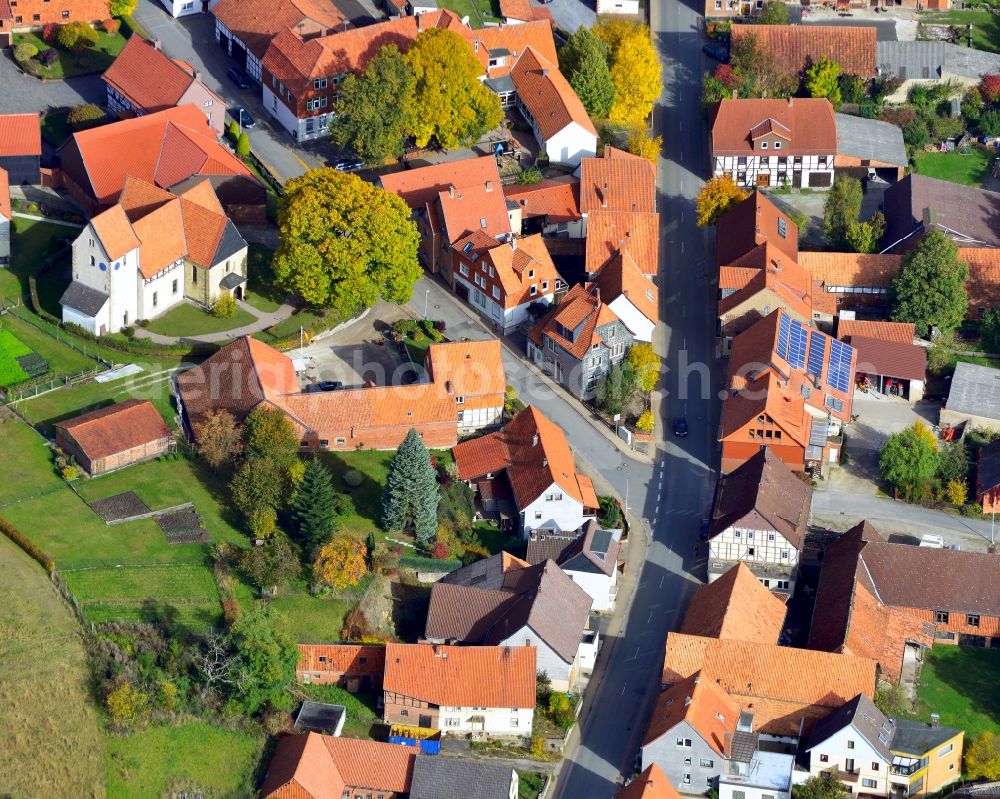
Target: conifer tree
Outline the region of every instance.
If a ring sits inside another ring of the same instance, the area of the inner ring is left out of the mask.
[[[291,514],[295,524],[295,538],[302,548],[306,558],[310,558],[313,551],[326,542],[337,527],[337,497],[333,488],[330,473],[318,458],[312,458],[307,463],[302,483],[298,488],[291,507]]]
[[[416,430],[411,429],[390,463],[388,475],[382,498],[382,527],[387,530],[412,531],[420,544],[429,545],[436,531],[439,496],[436,473],[431,463],[429,454]]]

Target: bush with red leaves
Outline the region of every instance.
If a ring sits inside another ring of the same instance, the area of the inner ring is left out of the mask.
[[[988,74],[983,76],[980,86],[980,89],[983,96],[989,103],[993,103],[1000,99],[1000,74]]]

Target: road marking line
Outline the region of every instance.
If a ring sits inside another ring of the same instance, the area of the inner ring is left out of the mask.
[[[659,584],[659,588],[662,588],[665,577],[665,575],[661,575],[661,579]]]
[[[623,683],[621,694],[623,696],[625,692],[627,684],[627,681]]]

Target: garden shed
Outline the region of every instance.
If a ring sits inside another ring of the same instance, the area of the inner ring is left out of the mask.
[[[56,425],[56,443],[63,451],[72,456],[87,473],[94,476],[158,457],[169,452],[173,444],[172,434],[151,401],[134,399],[86,413]]]

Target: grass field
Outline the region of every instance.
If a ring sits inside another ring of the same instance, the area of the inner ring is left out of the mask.
[[[928,652],[920,674],[915,711],[918,718],[929,722],[931,712],[940,713],[940,724],[966,730],[966,740],[970,740],[987,730],[996,731],[1000,726],[1000,692],[996,691],[1000,678],[1000,651],[960,646],[938,645]]]
[[[977,49],[996,53],[1000,52],[1000,17],[990,11],[958,10],[953,10],[945,12],[928,12],[920,15],[919,20],[923,23],[959,26],[963,28],[969,24],[973,25],[972,46]],[[963,30],[963,39],[958,44],[966,44]]]
[[[351,605],[349,600],[339,597],[314,597],[309,594],[305,580],[300,580],[272,600],[271,604],[281,612],[286,622],[286,628],[298,642],[335,642],[340,640],[344,619]]]
[[[158,799],[187,789],[189,795],[203,794],[208,799],[234,799],[255,795],[255,773],[262,754],[264,740],[260,737],[241,732],[228,731],[202,722],[192,722],[175,726],[154,726],[129,736],[109,738],[106,755],[107,799]]]
[[[8,329],[0,328],[0,387],[10,386],[28,379],[29,375],[21,366],[17,359],[23,356],[31,354],[32,350],[22,342]]]
[[[370,532],[378,532],[377,520],[380,510],[383,487],[387,477],[388,467],[394,453],[389,451],[364,450],[353,452],[322,452],[323,462],[331,472],[335,489],[339,492],[349,494],[354,500],[355,514],[342,520],[345,529],[366,535]],[[362,479],[360,486],[350,486],[343,480],[345,473],[354,469],[361,473]]]
[[[105,743],[99,716],[89,697],[86,655],[77,623],[40,568],[4,537],[0,537],[0,639],[3,643],[0,666],[0,746],[5,755],[0,760],[0,789],[8,796],[76,797],[94,799],[104,796],[102,751]]]
[[[11,245],[11,262],[8,268],[0,270],[0,300],[6,299],[12,302],[15,298],[28,296],[28,278],[49,253],[50,242],[77,236],[80,230],[68,226],[36,221],[15,217],[13,221],[13,235]]]
[[[265,245],[250,243],[248,247],[248,262],[247,266],[248,286],[244,300],[258,310],[269,313],[278,309],[285,299],[285,292],[274,284],[274,277],[271,267],[274,251]]]
[[[228,318],[219,318],[193,304],[182,302],[164,314],[150,321],[145,328],[152,332],[168,336],[193,336],[221,332],[246,326],[254,322],[256,317],[239,307],[235,316]]]
[[[918,174],[966,185],[979,185],[988,174],[993,156],[983,148],[971,147],[966,155],[959,152],[943,153],[920,153],[915,156]]]
[[[0,516],[5,514],[4,506],[23,498],[37,495],[43,492],[62,488],[63,481],[55,472],[50,450],[40,436],[29,427],[10,415],[0,422],[0,451],[6,453],[17,452],[17,458],[5,458],[4,479],[0,481]]]
[[[499,2],[490,2],[490,0],[442,0],[440,7],[449,9],[461,17],[469,16],[469,23],[472,28],[484,28],[486,21],[499,22]]]
[[[380,723],[381,719],[378,709],[378,698],[372,691],[361,691],[352,694],[342,687],[335,685],[305,685],[301,684],[294,687],[293,693],[298,699],[303,695],[314,701],[341,705],[347,710],[343,733],[345,737],[369,737],[372,725]]]
[[[24,66],[33,74],[48,79],[59,79],[102,72],[107,69],[124,46],[126,39],[119,31],[111,36],[98,28],[98,38],[93,48],[88,48],[79,53],[72,52],[60,47],[54,47],[59,56],[51,66],[47,67],[41,64],[36,58],[31,60]],[[41,52],[50,48],[39,36],[32,32],[16,33],[14,39],[15,45],[25,42],[32,44]]]
[[[95,360],[53,338],[46,333],[29,324],[13,313],[9,313],[0,318],[0,327],[11,332],[28,347],[48,362],[51,370],[56,373],[67,375],[77,374],[99,365]]]

